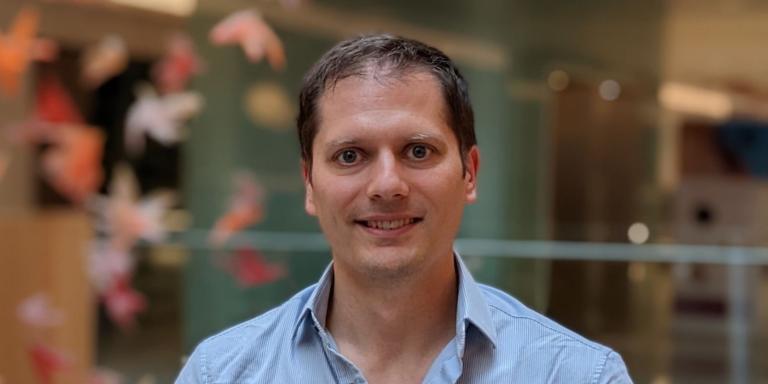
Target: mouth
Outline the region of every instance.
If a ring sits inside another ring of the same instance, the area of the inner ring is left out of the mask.
[[[384,231],[395,231],[412,225],[420,222],[424,219],[415,217],[411,217],[409,218],[403,218],[388,220],[355,220],[355,223],[362,226],[373,230]]]

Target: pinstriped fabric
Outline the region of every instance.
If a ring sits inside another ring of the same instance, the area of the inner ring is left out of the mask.
[[[422,382],[431,384],[454,383],[548,383],[621,384],[632,383],[621,357],[610,349],[586,339],[533,311],[502,291],[475,282],[458,254],[456,260],[459,282],[456,337],[446,346],[434,361]],[[335,342],[324,326],[332,279],[332,269],[329,265],[318,283],[303,290],[282,305],[255,318],[228,329],[201,342],[190,357],[176,380],[177,384],[291,383],[367,383],[359,369],[339,353]]]

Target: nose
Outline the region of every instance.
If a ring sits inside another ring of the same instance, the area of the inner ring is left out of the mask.
[[[394,155],[388,153],[386,154],[380,154],[371,168],[371,174],[367,188],[367,194],[370,199],[375,200],[383,200],[402,199],[408,196],[409,192],[409,186],[407,182],[404,178],[403,171],[400,164]]]

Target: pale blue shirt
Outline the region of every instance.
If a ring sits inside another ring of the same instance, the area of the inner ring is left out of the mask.
[[[632,383],[621,357],[610,349],[586,339],[528,308],[505,292],[475,282],[458,254],[456,260],[459,282],[455,336],[433,362],[424,379],[423,383],[529,383]],[[324,325],[333,276],[332,265],[326,269],[318,283],[303,290],[280,306],[252,319],[228,329],[201,342],[193,352],[176,380],[176,384],[293,383],[367,383],[361,371],[341,354],[332,336]]]

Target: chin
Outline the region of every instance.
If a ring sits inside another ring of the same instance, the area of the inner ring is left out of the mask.
[[[415,274],[419,271],[422,264],[423,258],[419,257],[413,250],[399,249],[395,247],[390,249],[380,250],[369,253],[364,261],[360,264],[363,268],[363,272],[369,279],[384,280],[396,280],[406,278]]]

